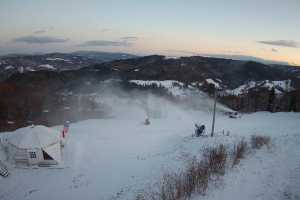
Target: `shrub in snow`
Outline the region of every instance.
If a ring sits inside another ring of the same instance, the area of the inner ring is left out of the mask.
[[[212,173],[223,174],[225,171],[225,167],[227,158],[227,154],[226,147],[222,144],[221,143],[218,147],[210,149],[207,149],[204,154],[205,162],[207,162],[208,167],[209,169]]]
[[[151,199],[156,200],[154,199],[163,200],[170,200],[189,199],[192,194],[196,192],[200,194],[204,194],[208,186],[208,182],[210,174],[207,163],[198,160],[194,157],[189,163],[185,169],[179,173],[167,174],[163,176],[160,189],[156,195],[152,195]]]
[[[266,136],[261,136],[253,135],[251,138],[251,144],[252,148],[256,149],[260,149],[261,147],[265,145],[268,146],[270,145],[270,137]]]
[[[137,193],[135,200],[145,200],[145,198],[143,194],[139,193],[138,195]]]
[[[221,144],[214,148],[206,149],[203,160],[198,160],[194,157],[193,159],[189,161],[187,165],[183,170],[178,173],[174,173],[166,174],[162,178],[159,190],[157,192],[153,192],[149,195],[142,197],[146,199],[159,200],[173,200],[190,199],[193,193],[204,194],[207,189],[209,180],[212,175],[223,175],[225,171],[225,168],[227,156],[227,152],[225,146]],[[141,194],[137,198],[141,199]]]
[[[204,150],[203,159],[199,160],[195,157],[189,161],[187,165],[184,169],[177,173],[171,173],[165,174],[162,178],[157,191],[148,193],[140,194],[136,195],[136,200],[149,200],[182,200],[191,199],[192,195],[197,193],[204,195],[208,187],[209,181],[213,181],[215,176],[220,176],[224,175],[228,156],[227,149],[224,144],[220,144],[216,147]],[[234,146],[233,157],[233,162],[232,166],[238,164],[240,160],[244,158],[247,152],[248,148],[248,143],[242,139],[238,144]],[[252,145],[254,145],[254,148],[259,148],[264,145],[268,145],[270,141],[270,137],[260,136],[253,136],[251,139]]]
[[[185,193],[189,194],[186,196],[190,196],[193,192],[201,193],[199,194],[204,194],[208,186],[208,180],[210,175],[209,170],[207,163],[206,163],[202,161],[198,161],[195,159],[193,159],[192,162],[189,163],[186,169],[186,173],[185,177],[186,177],[184,185],[186,185]]]
[[[233,161],[232,166],[233,166],[239,163],[240,160],[244,158],[245,154],[247,151],[248,147],[248,143],[245,141],[243,140],[238,143],[238,144],[234,146],[233,157]]]

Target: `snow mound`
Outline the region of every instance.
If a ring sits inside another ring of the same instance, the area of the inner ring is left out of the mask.
[[[28,71],[36,71],[36,70],[30,67],[25,67],[25,70]],[[20,67],[20,72],[23,72],[23,67]]]
[[[6,70],[14,69],[14,67],[10,65],[8,66],[6,66],[5,69]]]

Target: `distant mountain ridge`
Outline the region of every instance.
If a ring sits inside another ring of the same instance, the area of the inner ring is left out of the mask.
[[[190,89],[213,95],[214,87],[220,90],[218,100],[229,107],[242,112],[271,111],[300,111],[300,68],[292,66],[274,65],[267,65],[251,61],[243,61],[196,56],[189,57],[173,58],[157,55],[116,60],[105,62],[90,62],[89,58],[69,54],[63,57],[58,53],[34,57],[35,63],[43,63],[33,70],[28,68],[21,73],[17,71],[0,82],[0,131],[11,130],[32,123],[50,125],[61,124],[65,120],[81,120],[91,118],[97,118],[105,116],[109,110],[105,105],[100,105],[95,102],[95,93],[101,98],[101,91],[98,90],[100,85],[109,82],[113,84],[107,89],[113,89],[116,83],[123,91],[147,90],[172,100],[177,101],[176,97],[172,95]],[[32,64],[30,59],[18,57],[18,63],[24,66]],[[53,69],[54,64],[61,64],[65,70]],[[12,69],[5,64],[0,66],[7,72]],[[161,83],[167,84],[169,88],[163,88]],[[79,103],[83,109],[78,109]]]
[[[237,60],[248,61],[252,61],[261,63],[269,65],[291,65],[287,62],[283,61],[278,61],[265,59],[253,56],[242,55],[234,54],[207,54],[203,56],[205,56],[217,58],[221,58]]]
[[[122,53],[101,52],[91,51],[76,51],[78,52],[66,53],[58,53],[36,54],[19,54],[3,56],[0,57],[0,81],[5,79],[9,77],[13,74],[20,72],[32,71],[47,70],[55,71],[74,70],[84,67],[99,63],[108,62],[114,60],[133,58],[138,57],[132,54]]]
[[[300,83],[300,68],[294,66],[272,65],[268,65],[251,61],[243,61],[228,59],[206,57],[198,56],[174,58],[168,58],[164,56],[156,55],[148,56],[123,60],[117,60],[110,62],[92,65],[82,70],[94,70],[96,71],[105,68],[110,69],[113,74],[117,74],[128,79],[155,80],[176,80],[187,83],[196,81],[200,82],[209,78],[215,80],[219,80],[224,89],[229,88],[230,90],[250,81],[263,81],[268,80],[272,81],[291,80],[295,87],[299,87]]]
[[[187,83],[196,82],[202,82],[208,79],[218,82],[223,89],[234,89],[250,81],[274,81],[291,80],[292,86],[298,88],[300,84],[300,67],[285,65],[268,65],[252,61],[244,61],[220,58],[197,56],[174,58],[169,58],[164,56],[158,55],[139,57],[130,54],[87,51],[81,51],[68,54],[60,53],[56,53],[37,55],[31,55],[2,57],[0,60],[0,80],[4,80],[16,73],[22,73],[40,71],[51,71],[62,72],[68,70],[78,70],[88,72],[100,72],[105,69],[109,76],[118,76],[128,80],[175,80]]]

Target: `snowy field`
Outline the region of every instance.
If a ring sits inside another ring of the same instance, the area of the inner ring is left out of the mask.
[[[0,177],[0,200],[14,200],[29,199],[33,200],[70,199],[77,200],[88,199],[92,200],[121,199],[134,199],[137,194],[155,186],[165,172],[176,171],[184,166],[187,160],[195,155],[199,155],[204,148],[222,143],[227,145],[234,144],[243,138],[247,140],[254,134],[271,136],[272,148],[258,150],[252,153],[242,160],[240,164],[226,172],[223,183],[216,187],[212,186],[208,189],[206,196],[199,196],[194,199],[242,199],[246,200],[281,199],[300,199],[300,113],[272,113],[262,112],[244,115],[239,119],[230,119],[222,113],[222,109],[219,109],[216,118],[216,129],[218,133],[214,138],[209,137],[197,138],[191,136],[194,132],[194,122],[206,124],[207,132],[210,132],[210,123],[212,116],[206,107],[197,111],[182,109],[165,102],[157,102],[152,108],[155,117],[150,117],[151,124],[147,127],[143,123],[146,117],[144,108],[130,104],[126,106],[120,104],[111,119],[92,119],[71,124],[68,141],[62,153],[64,162],[59,167],[51,169],[45,168],[21,169],[8,164],[10,176],[6,178]],[[222,130],[231,132],[228,137],[221,134]],[[9,133],[1,133],[0,137],[4,138]],[[0,154],[1,161],[5,161],[5,156]],[[62,126],[52,127],[61,131]],[[206,105],[212,107],[212,101]]]

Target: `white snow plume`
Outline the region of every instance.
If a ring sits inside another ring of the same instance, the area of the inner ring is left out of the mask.
[[[99,92],[97,95],[96,101],[101,104],[108,105],[111,109],[111,116],[115,118],[122,119],[145,119],[145,117],[156,118],[163,118],[169,116],[172,112],[172,117],[178,117],[184,114],[181,108],[177,106],[173,103],[148,91],[139,91],[135,90],[129,91],[125,91],[119,87],[112,86],[109,81],[105,81],[106,84],[100,84],[99,88]]]
[[[166,89],[170,95],[171,94],[174,97],[181,102],[181,107],[187,108],[211,112],[213,100],[205,93],[201,91],[196,87],[195,82],[190,85],[184,86],[186,85],[182,82],[173,80],[165,80],[161,81],[153,80],[130,80],[129,82],[146,88],[153,85]],[[223,105],[218,103],[217,106],[217,110],[222,111],[232,111],[232,110]]]
[[[144,119],[145,117],[156,118],[182,118],[185,114],[187,110],[196,110],[208,113],[209,116],[212,113],[213,101],[208,95],[191,86],[183,87],[183,82],[165,81],[149,81],[135,80],[129,81],[145,87],[153,84],[157,84],[157,86],[165,87],[175,99],[174,101],[164,98],[146,90],[137,90],[125,91],[119,87],[113,86],[111,84],[115,80],[107,80],[100,83],[98,90],[96,101],[100,104],[108,105],[111,109],[111,116],[117,118],[131,118]],[[217,106],[217,112],[233,111],[232,110],[223,105],[218,103]]]

